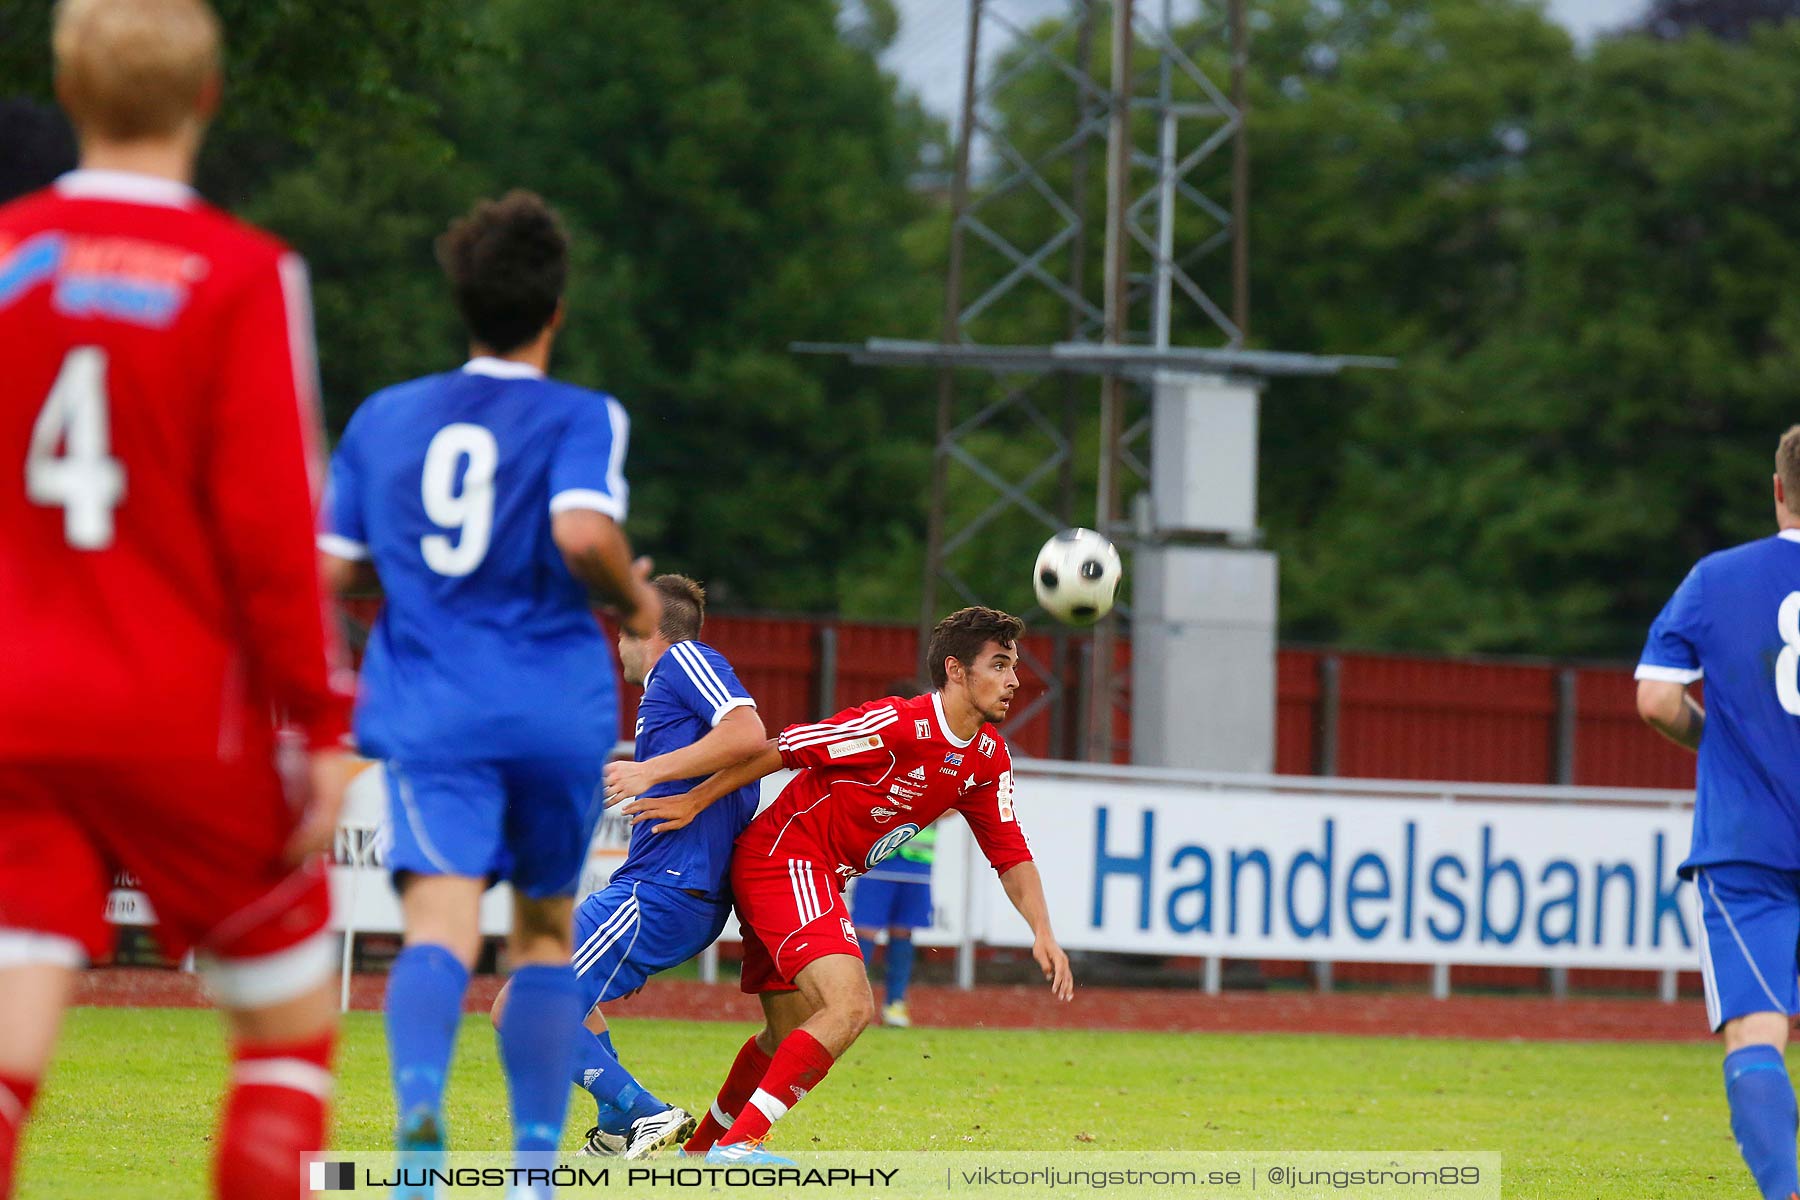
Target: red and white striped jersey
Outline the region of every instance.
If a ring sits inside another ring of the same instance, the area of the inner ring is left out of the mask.
[[[976,840],[997,874],[1032,858],[1014,809],[1012,769],[1007,745],[991,724],[985,724],[967,741],[954,738],[945,719],[940,696],[935,692],[907,699],[885,698],[848,709],[821,723],[787,726],[777,739],[784,765],[799,771],[770,807],[757,816],[738,838],[738,852],[811,859],[834,868],[841,880],[865,873],[952,807],[967,820]]]
[[[274,712],[298,725],[314,745],[339,741],[347,728],[349,676],[334,672],[336,643],[321,597],[314,550],[319,440],[316,374],[304,264],[278,241],[211,208],[174,181],[120,172],[79,171],[0,209],[0,464],[0,759],[139,758],[231,759],[270,752]]]

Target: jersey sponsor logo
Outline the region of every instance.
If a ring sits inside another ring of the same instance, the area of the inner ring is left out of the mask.
[[[887,833],[872,846],[865,857],[864,870],[870,869],[891,855],[904,844],[920,832],[921,826],[914,823],[908,823],[898,827]]]
[[[945,765],[953,767],[962,765],[963,759],[963,755],[959,752],[952,751],[945,754],[944,761]]]
[[[984,733],[979,738],[977,745],[978,752],[985,757],[992,757],[996,747],[996,742],[994,738]]]
[[[846,740],[833,743],[826,748],[830,758],[835,759],[841,758],[881,747],[883,743],[880,734],[872,734],[865,737]]]
[[[926,775],[923,766],[912,769],[906,774],[905,779],[921,784],[926,783]]]
[[[899,814],[899,810],[878,805],[870,809],[870,816],[878,823],[885,823]]]
[[[915,735],[918,740],[928,740],[931,735],[930,723],[928,719],[915,719]]]
[[[35,235],[13,247],[0,260],[0,306],[6,306],[37,285],[55,277],[54,307],[61,313],[74,317],[99,316],[152,327],[166,327],[187,303],[190,285],[207,275],[208,264],[202,256],[168,245],[131,238],[70,236],[54,231]]]
[[[946,776],[955,777],[958,773],[958,767],[947,765],[940,768],[940,773]]]
[[[1010,770],[1000,773],[996,789],[999,819],[1003,822],[1014,822],[1016,819],[1013,800],[1014,784],[1012,772]]]

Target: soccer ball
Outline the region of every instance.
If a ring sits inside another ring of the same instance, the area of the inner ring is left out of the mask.
[[[1039,551],[1034,570],[1034,583],[1037,600],[1050,615],[1065,623],[1083,625],[1093,623],[1111,611],[1122,576],[1121,559],[1112,543],[1096,531],[1085,528],[1069,528],[1056,533]]]

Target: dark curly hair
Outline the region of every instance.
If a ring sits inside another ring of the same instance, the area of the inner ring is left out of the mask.
[[[949,614],[934,627],[928,643],[929,671],[933,686],[941,690],[948,680],[945,659],[953,657],[966,666],[972,666],[989,640],[1009,649],[1014,646],[1025,630],[1023,620],[1001,611],[981,606],[970,606]]]
[[[567,275],[568,239],[557,214],[540,196],[525,190],[513,190],[498,200],[480,200],[467,215],[456,219],[436,242],[436,254],[451,284],[454,299],[473,341],[496,354],[506,354],[532,341],[551,320],[562,297]]]

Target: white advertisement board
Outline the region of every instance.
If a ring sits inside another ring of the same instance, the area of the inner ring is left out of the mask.
[[[1054,925],[1065,947],[1141,953],[1287,959],[1663,969],[1695,967],[1693,889],[1674,874],[1689,847],[1689,811],[1599,804],[1481,803],[1205,790],[1179,786],[1037,777],[1020,772],[1017,809],[1044,877]],[[987,875],[980,940],[999,945],[1028,945],[1030,935]]]
[[[1070,949],[1183,956],[1688,970],[1696,964],[1693,889],[1674,875],[1688,848],[1688,810],[1603,804],[1491,803],[1207,789],[1145,780],[1067,778],[1021,766],[1015,803],[1042,874],[1058,938]],[[968,930],[988,945],[1026,946],[1031,937],[959,819],[939,826],[932,929],[919,933],[922,944],[957,944]],[[371,770],[353,788],[333,876],[339,923],[361,932],[398,930],[399,912],[380,859],[378,827],[385,807],[378,770]],[[610,813],[591,846],[584,884],[597,889],[624,858],[629,826]],[[500,935],[510,923],[510,896],[503,885],[483,898],[482,929]],[[773,799],[788,776],[784,772],[764,782],[765,803]]]

